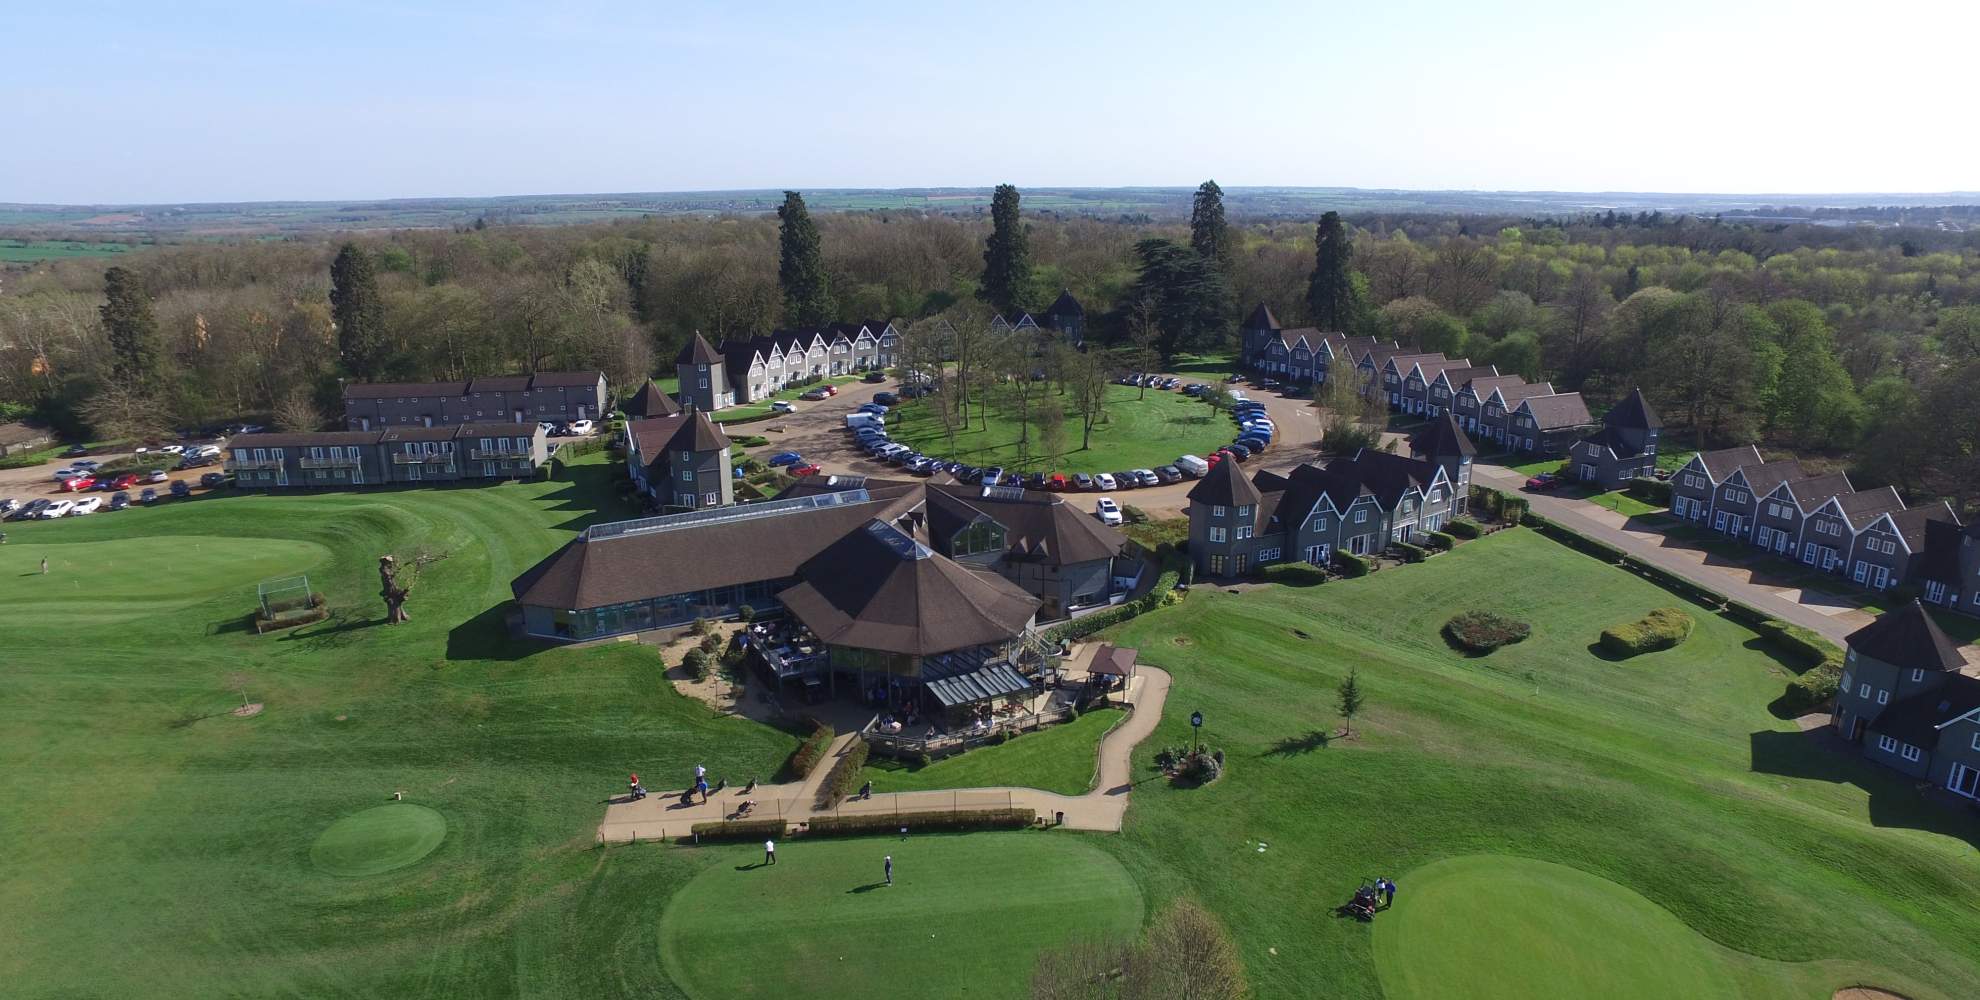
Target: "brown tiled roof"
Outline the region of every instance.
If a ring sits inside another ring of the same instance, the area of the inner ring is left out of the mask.
[[[1445,413],[1409,439],[1409,446],[1413,455],[1427,459],[1436,456],[1457,455],[1469,457],[1476,454],[1475,446],[1458,424],[1454,415]]]
[[[732,442],[703,412],[693,411],[682,415],[680,425],[665,446],[671,451],[713,452],[727,450]]]
[[[1251,329],[1276,330],[1280,329],[1280,324],[1267,305],[1259,301],[1244,323],[1244,329]]]
[[[578,371],[538,372],[530,377],[530,388],[546,388],[565,387],[594,388],[603,377],[603,373],[595,370]]]
[[[1755,465],[1742,466],[1738,471],[1749,489],[1756,497],[1765,495],[1783,482],[1807,477],[1797,460],[1787,459]]]
[[[720,362],[724,359],[699,331],[695,331],[691,338],[677,354],[675,360],[676,364],[712,364]]]
[[[937,554],[886,521],[875,519],[835,540],[799,567],[801,581],[777,595],[783,606],[825,643],[913,655],[926,655],[1008,640],[1022,633],[1041,603],[1024,590],[994,574],[974,571]]]
[[[648,462],[656,461],[661,458],[668,444],[685,421],[684,414],[677,413],[671,416],[629,420],[626,425],[637,450]]]
[[[680,405],[654,381],[649,379],[644,384],[625,405],[624,409],[628,418],[653,418],[673,415],[682,411]]]
[[[378,443],[381,431],[329,431],[325,432],[279,432],[244,434],[235,435],[228,440],[225,446],[229,450],[248,447],[292,447],[370,444]]]
[[[1555,395],[1551,382],[1527,383],[1522,380],[1513,383],[1496,386],[1494,390],[1501,399],[1508,412],[1516,410],[1521,402],[1529,398]],[[1488,392],[1481,398],[1481,402],[1491,397],[1492,393]]]
[[[1420,374],[1426,384],[1434,382],[1444,370],[1468,370],[1473,367],[1468,359],[1450,359],[1440,357],[1420,360],[1401,370],[1405,376],[1413,372]]]
[[[1089,673],[1112,676],[1129,676],[1134,672],[1138,651],[1132,648],[1118,647],[1108,643],[1102,643],[1097,648],[1089,666]]]
[[[1635,388],[1628,396],[1605,414],[1603,420],[1605,424],[1615,427],[1644,430],[1661,428],[1661,421],[1649,405],[1640,388]]]
[[[1523,378],[1517,375],[1498,375],[1500,376],[1479,377],[1475,376],[1458,386],[1456,391],[1461,392],[1468,387],[1481,402],[1490,397],[1494,389],[1521,385],[1525,384]]]
[[[997,492],[987,496],[982,486],[942,485],[930,482],[926,487],[929,532],[933,538],[945,540],[980,516],[988,517],[1006,530],[1006,543],[1012,556],[1059,566],[1108,558],[1119,554],[1126,545],[1125,535],[1072,506],[1057,494],[1025,491],[1012,497]]]
[[[378,399],[383,398],[461,396],[466,394],[468,383],[464,381],[439,381],[435,382],[353,382],[345,383],[342,390],[343,397],[347,399]]]
[[[1867,655],[1902,669],[1921,669],[1958,673],[1965,665],[1956,645],[1944,633],[1919,601],[1915,599],[1885,614],[1846,637],[1845,643],[1860,654]]]
[[[1802,513],[1810,513],[1831,497],[1854,491],[1846,473],[1832,473],[1785,480],[1769,492],[1778,492],[1783,486],[1787,489]]]
[[[1762,465],[1764,461],[1755,446],[1748,445],[1739,447],[1708,452],[1698,452],[1695,456],[1701,463],[1714,482],[1722,482],[1741,467]]]
[[[1475,379],[1499,377],[1495,366],[1484,366],[1462,367],[1446,366],[1433,371],[1426,368],[1425,375],[1428,382],[1445,381],[1454,391]]]
[[[1549,430],[1592,425],[1593,420],[1579,392],[1529,396],[1521,405],[1532,414],[1539,429]]]
[[[1188,502],[1220,506],[1258,505],[1260,497],[1258,489],[1238,472],[1236,461],[1227,456],[1216,464],[1186,495]]]
[[[468,394],[488,392],[510,392],[527,390],[530,386],[532,377],[524,375],[504,375],[475,378],[469,381],[467,388]]]
[[[1883,516],[1888,517],[1896,527],[1899,534],[1913,553],[1921,552],[1925,546],[1927,522],[1934,520],[1946,521],[1957,525],[1957,519],[1946,501],[1940,500],[1922,506],[1901,510],[1886,511]]]
[[[1883,486],[1871,490],[1842,494],[1834,498],[1846,517],[1858,531],[1885,511],[1898,510],[1904,507],[1902,499],[1892,486]]]

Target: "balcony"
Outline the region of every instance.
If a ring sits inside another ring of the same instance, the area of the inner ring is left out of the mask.
[[[420,454],[411,454],[395,452],[391,456],[394,465],[401,465],[450,464],[453,457],[448,453]]]
[[[339,457],[318,458],[306,457],[299,459],[299,466],[303,469],[351,468],[359,466],[362,462],[357,456]]]
[[[532,459],[530,453],[495,449],[477,449],[469,449],[468,455],[471,460],[481,461],[486,460],[507,460],[511,459],[527,461]]]
[[[283,464],[281,459],[233,459],[225,462],[225,467],[230,470],[271,470],[280,469]]]

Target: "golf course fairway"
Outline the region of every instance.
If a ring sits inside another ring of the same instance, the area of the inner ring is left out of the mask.
[[[702,1000],[739,996],[868,997],[883,995],[935,997],[1007,997],[1024,995],[1038,952],[1083,935],[1128,938],[1140,924],[1143,902],[1137,885],[1118,861],[1077,837],[1061,833],[1013,832],[779,842],[777,865],[764,865],[760,843],[732,848],[677,892],[664,912],[658,929],[664,969],[687,994]],[[883,858],[893,856],[895,884],[883,884]]]

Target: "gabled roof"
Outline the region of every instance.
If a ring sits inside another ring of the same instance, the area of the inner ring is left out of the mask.
[[[1837,505],[1854,530],[1860,530],[1884,512],[1904,509],[1904,503],[1894,487],[1883,486],[1871,490],[1840,494],[1834,498]]]
[[[382,431],[279,432],[237,434],[228,439],[225,448],[230,451],[254,447],[292,447],[358,445],[378,443]]]
[[[1694,452],[1693,460],[1699,462],[1714,483],[1722,482],[1734,472],[1745,466],[1757,466],[1765,464],[1756,446],[1749,445],[1708,452]]]
[[[1896,701],[1883,711],[1868,728],[1871,732],[1890,736],[1910,745],[1929,751],[1936,746],[1940,729],[1951,722],[1980,709],[1980,678],[1955,673],[1935,690],[1926,690]]]
[[[1912,553],[1921,552],[1925,543],[1926,524],[1934,520],[1948,521],[1957,526],[1958,522],[1949,505],[1941,499],[1919,507],[1896,510],[1887,510],[1881,514],[1879,520],[1887,520]]]
[[[1494,390],[1504,387],[1515,387],[1525,384],[1524,379],[1517,375],[1499,375],[1484,377],[1474,376],[1458,387],[1455,392],[1461,393],[1469,390],[1472,395],[1482,401],[1490,397]]]
[[[1912,570],[1919,578],[1945,584],[1957,591],[1962,587],[1964,580],[1959,554],[1965,532],[1957,523],[1940,519],[1930,519],[1925,524],[1923,549],[1912,566]]]
[[[1007,551],[1014,557],[1056,566],[1109,558],[1119,554],[1127,544],[1125,535],[1077,509],[1055,493],[987,491],[983,487],[930,482],[926,487],[929,537],[944,548],[948,539],[981,516],[1005,528]]]
[[[1458,424],[1454,415],[1447,412],[1410,438],[1409,445],[1412,454],[1420,458],[1433,459],[1445,456],[1455,455],[1470,457],[1476,454],[1476,448]]]
[[[1494,396],[1498,398],[1508,413],[1517,409],[1520,403],[1526,399],[1533,397],[1555,395],[1551,382],[1527,383],[1522,380],[1510,384],[1502,384],[1494,387],[1491,393],[1487,394],[1483,399],[1488,400]]]
[[[649,378],[624,406],[624,411],[627,417],[633,419],[651,418],[669,416],[681,412],[681,406],[654,381]]]
[[[875,519],[835,540],[799,568],[803,580],[777,595],[782,605],[826,643],[912,655],[925,655],[1008,640],[1022,633],[1041,603],[1024,590],[993,574],[973,571],[932,551],[887,521]]]
[[[1794,479],[1806,478],[1806,473],[1796,460],[1788,459],[1741,467],[1735,471],[1744,481],[1748,489],[1757,497],[1768,493],[1781,483]]]
[[[470,380],[467,389],[468,393],[527,391],[531,387],[532,377],[524,375],[484,376]]]
[[[1525,409],[1533,416],[1538,430],[1550,430],[1589,425],[1594,423],[1579,392],[1529,396],[1522,401],[1520,408]]]
[[[1445,360],[1442,352],[1386,352],[1381,348],[1372,353],[1379,356],[1377,367],[1383,369],[1394,368],[1398,374],[1405,374],[1418,364],[1424,362]]]
[[[723,357],[707,340],[701,333],[697,330],[677,354],[675,360],[675,364],[714,364],[723,361]]]
[[[1277,330],[1281,328],[1279,322],[1267,305],[1261,301],[1257,304],[1243,324],[1243,329],[1262,330]]]
[[[1640,388],[1634,388],[1630,394],[1604,415],[1603,421],[1606,425],[1621,428],[1646,430],[1661,428],[1661,421],[1649,405]]]
[[[603,377],[601,371],[587,371],[539,372],[529,376],[530,388],[552,388],[561,387],[594,388]]]
[[[1581,443],[1592,445],[1607,450],[1611,456],[1620,459],[1636,458],[1642,454],[1642,450],[1634,445],[1627,434],[1619,428],[1605,424],[1593,433],[1582,439]]]
[[[1365,448],[1352,457],[1335,459],[1325,469],[1332,475],[1349,478],[1359,483],[1363,491],[1374,496],[1384,510],[1393,509],[1405,493],[1411,490],[1424,491],[1443,475],[1443,467],[1430,461]]]
[[[1496,366],[1484,365],[1469,367],[1447,366],[1441,367],[1434,373],[1427,369],[1425,371],[1426,378],[1431,382],[1443,381],[1455,392],[1457,388],[1479,378],[1493,378],[1498,377]]]
[[[1043,312],[1048,318],[1069,317],[1084,317],[1084,308],[1069,290],[1062,290],[1060,296]]]
[[[1846,637],[1845,643],[1860,655],[1866,655],[1903,669],[1920,669],[1958,673],[1964,666],[1964,660],[1956,646],[1944,633],[1919,601],[1915,599],[1885,614]]]
[[[1187,501],[1215,506],[1256,506],[1260,499],[1259,491],[1251,482],[1238,473],[1236,461],[1227,457],[1214,465],[1206,475],[1193,486],[1186,496]]]
[[[1834,473],[1783,480],[1764,496],[1786,493],[1804,515],[1816,509],[1830,497],[1853,492],[1853,487],[1845,473]]]
[[[1405,373],[1419,375],[1426,385],[1436,380],[1443,371],[1461,369],[1468,370],[1473,367],[1468,359],[1448,359],[1440,357],[1420,360],[1414,363]]]

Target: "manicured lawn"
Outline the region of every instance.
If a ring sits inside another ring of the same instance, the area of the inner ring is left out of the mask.
[[[1,991],[11,996],[679,996],[659,965],[653,933],[668,895],[710,859],[687,850],[591,850],[604,796],[622,789],[627,772],[685,776],[700,761],[736,773],[773,773],[796,742],[780,731],[714,714],[671,693],[650,647],[546,648],[507,640],[498,614],[512,578],[611,504],[601,454],[580,460],[577,481],[282,496],[229,495],[51,522],[10,523],[0,557],[0,836]],[[338,617],[291,632],[260,637],[242,629],[259,578],[305,570]],[[416,576],[406,625],[383,626],[375,558],[441,555]],[[340,826],[403,791],[407,804],[442,818]],[[354,873],[416,854],[440,833],[432,852],[379,875]],[[232,718],[242,688],[266,709],[252,718]]]
[[[1589,502],[1606,509],[1614,511],[1629,517],[1651,516],[1664,513],[1666,509],[1649,504],[1628,495],[1626,491],[1619,490],[1600,494],[1589,497]]]
[[[1564,463],[1564,459],[1559,456],[1515,462],[1505,461],[1506,459],[1520,458],[1524,456],[1507,455],[1498,458],[1507,468],[1529,478],[1545,473],[1558,473]]]
[[[999,466],[1027,471],[1110,472],[1169,464],[1182,454],[1206,454],[1234,440],[1238,431],[1232,418],[1191,397],[1172,391],[1136,388],[1115,385],[1109,387],[1104,422],[1094,426],[1090,448],[1082,449],[1078,414],[1067,408],[1065,427],[1066,452],[1055,459],[1041,454],[1035,426],[1032,431],[1028,458],[1020,460],[1015,406],[994,401],[986,424],[973,406],[969,427],[957,431],[953,444],[927,402],[913,401],[888,414],[887,428],[893,440],[929,454],[980,466]]]
[[[709,418],[718,424],[761,416],[771,412],[771,404],[777,401],[794,401],[800,409],[815,404],[798,399],[802,394],[821,385],[842,385],[859,381],[862,375],[848,375],[828,378],[816,383],[792,387],[750,404],[731,407],[716,411]]]
[[[1125,714],[1119,709],[1102,709],[1086,713],[1072,722],[1016,737],[1010,743],[981,747],[916,769],[876,756],[866,769],[865,777],[873,782],[875,793],[939,789],[1010,786],[1033,787],[1069,795],[1084,794],[1092,785],[1095,772],[1095,754],[1099,741]]]
[[[1151,775],[1155,750],[1188,741],[1190,711],[1205,715],[1204,741],[1227,751],[1228,771],[1214,786],[1187,790],[1140,780],[1123,835],[1102,843],[1134,872],[1155,905],[1185,891],[1199,897],[1230,926],[1260,997],[1383,996],[1371,927],[1329,915],[1365,877],[1397,876],[1399,909],[1417,904],[1408,873],[1449,857],[1507,854],[1567,866],[1625,887],[1720,946],[1776,962],[1822,962],[1819,996],[1852,981],[1888,985],[1914,997],[1980,995],[1980,885],[1970,875],[1980,822],[1922,800],[1903,776],[1822,748],[1767,710],[1791,674],[1750,631],[1693,606],[1698,628],[1683,646],[1614,664],[1589,651],[1601,626],[1681,601],[1668,592],[1519,528],[1466,544],[1432,562],[1308,588],[1262,587],[1237,595],[1199,586],[1185,602],[1122,625],[1117,639],[1175,676],[1162,727],[1136,751],[1137,776]],[[1463,658],[1437,634],[1448,615],[1469,606],[1501,611],[1534,624],[1531,638],[1482,658]],[[1352,667],[1367,698],[1354,741],[1339,740],[1335,687]],[[1803,978],[1780,970],[1765,989],[1741,978],[1742,991],[1767,995]],[[1634,968],[1634,944],[1587,961]]]
[[[716,860],[677,893],[653,931],[666,970],[692,998],[765,997],[869,998],[878,995],[929,997],[1011,997],[1024,995],[1035,954],[1078,935],[1126,937],[1140,924],[1143,906],[1136,883],[1115,859],[1092,846],[1101,838],[1034,832],[781,842],[775,866],[764,866],[760,844],[709,850]],[[896,882],[882,885],[882,858],[893,856]]]

